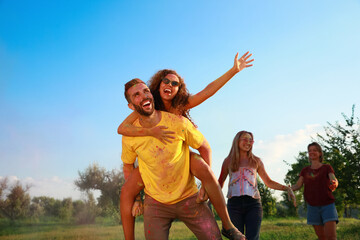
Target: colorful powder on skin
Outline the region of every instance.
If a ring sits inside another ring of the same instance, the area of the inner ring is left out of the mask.
[[[332,174],[330,174],[330,180],[331,180],[335,181],[336,179],[334,175]]]

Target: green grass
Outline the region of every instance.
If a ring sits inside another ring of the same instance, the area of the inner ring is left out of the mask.
[[[0,240],[47,240],[51,239],[58,240],[72,239],[81,240],[101,240],[124,239],[121,226],[111,224],[105,220],[100,221],[96,224],[84,225],[75,225],[67,224],[56,221],[50,221],[35,223],[26,221],[11,223],[0,218]],[[261,240],[271,239],[290,240],[317,239],[312,226],[307,225],[305,219],[266,219],[262,221],[261,234]],[[338,239],[345,240],[360,239],[360,220],[354,219],[341,219],[337,227],[337,231]],[[196,239],[190,230],[181,222],[174,222],[171,228],[169,239]],[[143,222],[137,221],[135,230],[136,234],[136,239],[144,239],[143,226]],[[218,222],[220,227],[222,225]]]
[[[306,219],[276,219],[274,220],[264,220],[261,227],[261,239],[264,240],[276,239],[289,240],[295,240],[306,239],[308,240],[317,239],[314,230],[312,226],[306,224]],[[343,240],[360,239],[360,220],[352,219],[341,219],[337,227],[337,238]]]

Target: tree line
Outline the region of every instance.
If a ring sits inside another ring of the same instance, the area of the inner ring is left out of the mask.
[[[18,182],[10,186],[7,178],[0,179],[0,218],[7,218],[11,220],[30,218],[37,220],[46,217],[54,217],[65,221],[79,223],[93,223],[98,216],[113,218],[115,222],[120,222],[119,205],[121,188],[125,181],[121,170],[115,169],[109,171],[96,164],[92,164],[83,171],[78,172],[79,176],[74,183],[79,189],[85,193],[86,199],[73,201],[70,197],[60,200],[44,196],[31,198],[28,193],[30,186],[23,186]],[[342,114],[344,122],[329,123],[324,127],[325,135],[318,134],[314,140],[322,146],[324,153],[324,163],[328,163],[333,167],[340,186],[334,193],[336,199],[335,203],[340,216],[350,217],[354,215],[353,211],[359,207],[360,203],[360,120],[354,116],[355,105],[353,105],[351,117]],[[282,199],[278,203],[271,190],[258,179],[258,185],[262,201],[264,217],[278,216],[283,217],[301,215],[305,207],[302,190],[296,192],[298,206],[296,209],[288,199],[286,193],[282,193]],[[283,161],[290,167],[284,180],[286,184],[295,184],[302,168],[309,165],[307,151],[300,151],[293,164]],[[101,192],[96,202],[92,193],[95,189]]]
[[[97,216],[101,215],[101,208],[98,206],[92,193],[86,193],[86,200],[76,200],[74,201],[70,198],[64,198],[63,200],[55,199],[51,197],[43,196],[31,198],[28,192],[31,186],[22,186],[20,182],[17,182],[11,185],[8,182],[8,178],[0,179],[0,219],[3,218],[8,219],[12,221],[24,219],[29,219],[33,222],[49,219],[57,219],[66,222],[73,222],[79,224],[94,223]]]

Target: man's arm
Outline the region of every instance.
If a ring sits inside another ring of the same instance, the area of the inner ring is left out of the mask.
[[[135,167],[134,164],[137,158],[137,155],[134,149],[129,144],[129,138],[123,136],[122,139],[122,147],[121,158],[123,165],[123,172],[125,181],[127,181]]]
[[[126,182],[134,169],[134,164],[129,164],[123,163],[123,170],[125,182]]]

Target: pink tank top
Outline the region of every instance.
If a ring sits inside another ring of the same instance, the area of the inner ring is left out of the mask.
[[[229,171],[229,175],[230,179],[229,178],[228,192],[227,197],[230,198],[236,196],[240,196],[247,195],[252,197],[256,199],[260,199],[260,194],[257,187],[257,172],[255,168],[247,167],[239,167],[239,171],[233,172]]]

